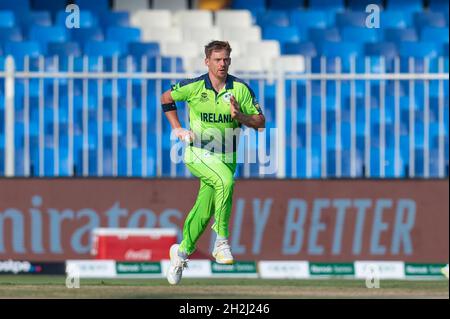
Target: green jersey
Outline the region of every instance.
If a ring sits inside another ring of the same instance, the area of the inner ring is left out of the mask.
[[[231,117],[230,104],[230,99],[233,95],[240,106],[240,111],[245,114],[250,115],[263,114],[260,107],[251,88],[243,81],[231,75],[227,75],[226,85],[220,92],[216,92],[212,85],[208,73],[197,78],[185,80],[178,83],[172,86],[171,95],[174,101],[186,101],[189,106],[189,114],[190,128],[195,136],[193,146],[204,148],[220,153],[235,152],[239,135],[240,123]]]

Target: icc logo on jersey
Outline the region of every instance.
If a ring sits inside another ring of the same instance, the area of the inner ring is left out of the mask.
[[[200,97],[201,102],[206,103],[204,102],[208,102],[208,94],[206,92],[202,92],[204,93],[201,93],[201,99]]]

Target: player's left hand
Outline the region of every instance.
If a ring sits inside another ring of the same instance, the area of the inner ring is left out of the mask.
[[[234,120],[240,113],[240,107],[234,96],[231,96],[230,101],[230,106],[231,116]]]

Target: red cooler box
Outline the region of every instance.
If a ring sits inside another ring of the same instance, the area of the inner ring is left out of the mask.
[[[152,228],[145,229],[139,228],[97,228],[92,231],[92,246],[91,253],[95,259],[105,259],[121,261],[159,261],[163,259],[169,259],[169,250],[172,244],[176,243],[177,237],[176,229]]]

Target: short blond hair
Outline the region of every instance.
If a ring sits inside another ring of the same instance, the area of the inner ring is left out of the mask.
[[[215,40],[213,41],[212,41],[205,46],[205,50],[204,50],[206,58],[209,58],[211,55],[213,51],[226,50],[229,55],[231,54],[232,49],[228,41],[221,41]]]

